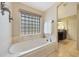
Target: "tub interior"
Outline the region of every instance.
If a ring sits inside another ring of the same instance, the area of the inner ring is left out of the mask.
[[[48,43],[47,38],[39,38],[41,39],[36,39],[25,41],[17,43],[14,44],[10,47],[9,52],[13,54],[21,53],[22,52],[27,51],[40,46],[47,43],[47,41]]]

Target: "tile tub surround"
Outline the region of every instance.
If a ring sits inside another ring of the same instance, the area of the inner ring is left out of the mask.
[[[43,38],[42,35],[38,34],[37,35],[33,35],[23,36],[16,36],[12,37],[12,44],[18,43],[24,41],[32,40],[36,39]],[[19,40],[18,41],[18,39],[19,39]]]
[[[22,41],[21,36],[20,25],[21,21],[20,23],[21,18],[20,15],[20,10],[24,10],[30,12],[32,12],[33,13],[41,16],[40,23],[40,34],[39,35],[37,34],[38,35],[33,35],[33,37],[39,36],[43,36],[44,32],[43,30],[44,26],[43,28],[44,24],[44,17],[43,16],[44,12],[38,10],[28,6],[19,2],[14,2],[16,3],[12,3],[11,7],[13,8],[11,8],[14,21],[12,23],[12,43],[14,43]],[[29,38],[31,37],[29,36],[28,36]]]

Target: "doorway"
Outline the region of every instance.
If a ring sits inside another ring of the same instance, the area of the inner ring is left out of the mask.
[[[75,2],[73,3],[69,2],[65,3],[67,2],[64,3],[64,2],[60,4],[57,9],[58,9],[58,13],[57,11],[58,15],[57,19],[58,17],[57,24],[58,24],[57,27],[58,33],[57,31],[58,35],[58,39],[59,47],[59,51],[61,56],[70,56],[70,55],[77,56],[78,51],[77,48],[77,17],[76,10],[77,12],[76,8],[77,4]],[[72,11],[73,11],[73,12],[72,13]],[[62,54],[63,55],[61,55],[61,54]]]

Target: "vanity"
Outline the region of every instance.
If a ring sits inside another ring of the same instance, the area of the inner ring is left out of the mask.
[[[67,37],[67,30],[62,29],[58,29],[58,41],[65,40]]]

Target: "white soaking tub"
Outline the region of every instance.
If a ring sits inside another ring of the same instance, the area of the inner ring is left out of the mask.
[[[10,47],[9,52],[11,55],[12,56],[21,56],[28,53],[38,49],[41,48],[42,48],[47,45],[53,42],[49,42],[48,43],[47,38],[41,38],[39,39],[35,39],[21,42],[14,44]]]

